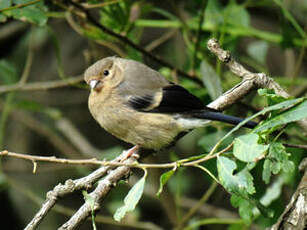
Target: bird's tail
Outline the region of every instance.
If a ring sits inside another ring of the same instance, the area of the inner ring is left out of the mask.
[[[196,118],[206,119],[211,120],[220,121],[231,124],[236,125],[243,121],[244,119],[229,115],[226,115],[219,112],[207,111],[201,111],[193,113],[193,117]],[[252,121],[248,121],[247,123],[243,125],[243,127],[252,128],[253,128],[259,124],[257,123]]]

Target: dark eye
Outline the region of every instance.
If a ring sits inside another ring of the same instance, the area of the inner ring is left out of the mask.
[[[109,71],[108,70],[104,70],[104,73],[103,71],[104,76],[108,76],[109,75]]]

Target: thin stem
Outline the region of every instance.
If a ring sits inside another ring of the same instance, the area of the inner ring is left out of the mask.
[[[209,188],[204,194],[201,198],[188,212],[182,219],[179,224],[177,229],[179,230],[182,229],[183,225],[196,213],[199,209],[200,208],[204,205],[213,193],[215,190],[218,184],[214,181],[213,181],[210,186]]]
[[[28,54],[26,60],[25,66],[22,74],[20,79],[18,83],[22,85],[25,84],[29,76],[33,60],[34,54],[34,43],[33,45],[34,39],[33,31],[32,29],[29,40]]]
[[[31,1],[26,3],[20,4],[13,6],[1,9],[0,8],[0,12],[8,11],[11,10],[19,8],[21,8],[31,5],[35,4],[41,1],[42,0],[33,0],[35,1]]]
[[[201,38],[202,26],[204,19],[204,14],[207,3],[207,0],[202,0],[201,7],[201,12],[200,16],[199,21],[197,32],[196,41],[195,43],[193,56],[192,63],[192,70],[195,71],[196,60],[197,58],[197,53],[198,51]]]
[[[204,219],[196,222],[185,228],[182,230],[191,230],[196,228],[200,226],[211,224],[228,224],[226,225],[233,224],[244,224],[243,220],[241,219],[224,218],[207,218],[209,219]]]
[[[9,85],[4,85],[0,86],[0,94],[3,93],[11,92],[16,91],[29,91],[44,90],[57,88],[64,87],[79,83],[80,82],[83,80],[83,76],[76,76],[78,77],[73,77],[59,80],[43,82],[36,82],[24,84],[22,85],[18,83]]]

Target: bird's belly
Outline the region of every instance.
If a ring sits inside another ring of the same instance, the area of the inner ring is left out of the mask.
[[[178,126],[175,121],[172,117],[168,115],[133,111],[129,108],[125,108],[120,110],[114,106],[110,105],[111,106],[103,106],[103,111],[96,114],[94,111],[91,111],[95,118],[104,129],[113,135],[122,140],[129,143],[140,146],[144,148],[153,149],[158,150],[170,144],[178,134],[182,131]]]

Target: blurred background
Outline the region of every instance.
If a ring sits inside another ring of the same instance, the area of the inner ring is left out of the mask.
[[[231,52],[237,61],[253,72],[266,72],[295,98],[305,96],[307,91],[307,60],[306,56],[307,0],[246,0],[238,1],[192,0],[134,1],[128,0],[92,1],[75,1],[90,13],[96,21],[170,63],[173,67],[182,70],[201,81],[181,76],[175,71],[141,53],[122,40],[116,38],[89,23],[82,11],[69,1],[50,0],[46,1],[13,0],[0,2],[0,150],[36,155],[76,159],[85,158],[112,159],[131,146],[120,141],[103,130],[90,115],[87,105],[89,91],[81,79],[84,71],[89,65],[101,58],[114,55],[138,60],[161,72],[167,78],[182,85],[199,97],[207,104],[239,82],[239,78],[235,76],[208,51],[206,44],[209,38],[216,37],[223,47]],[[165,170],[150,169],[143,196],[135,211],[128,214],[123,223],[117,224],[112,219],[115,210],[122,205],[125,195],[143,173],[136,169],[127,183],[122,183],[112,190],[105,200],[102,209],[97,215],[96,221],[98,229],[171,229],[198,201],[208,189],[212,191],[206,203],[186,224],[191,224],[198,220],[209,218],[221,219],[213,225],[207,225],[188,229],[263,229],[273,224],[285,208],[301,177],[297,167],[306,150],[288,148],[296,169],[293,173],[284,173],[273,178],[275,192],[270,199],[270,207],[277,213],[273,219],[258,215],[250,226],[239,218],[238,209],[231,207],[229,194],[220,186],[215,186],[210,177],[197,168],[182,168],[171,178],[159,199],[156,195],[159,185],[159,177]],[[2,157],[0,168],[0,198],[2,213],[2,225],[14,229],[23,229],[36,213],[47,192],[59,183],[71,178],[75,179],[89,174],[96,167],[43,163],[38,163],[36,172],[32,174],[33,164],[25,160]],[[175,161],[180,158],[206,153],[232,127],[214,121],[211,126],[196,130],[186,136],[170,151],[148,157],[141,161],[154,163]],[[65,222],[84,201],[82,193],[77,192],[59,201],[38,228],[43,230],[55,229]],[[242,117],[250,116],[268,104],[255,91],[225,112]],[[298,126],[291,124],[283,138],[284,142],[306,144],[306,137]],[[261,198],[270,185],[265,185],[261,179],[262,167],[258,166],[252,170],[257,191],[256,197]],[[216,161],[212,160],[203,164],[216,176]],[[87,221],[80,229],[92,229],[91,222]],[[65,79],[71,79],[74,83],[60,87]],[[228,218],[238,219],[235,223],[222,222]],[[241,130],[237,135],[247,130]]]

